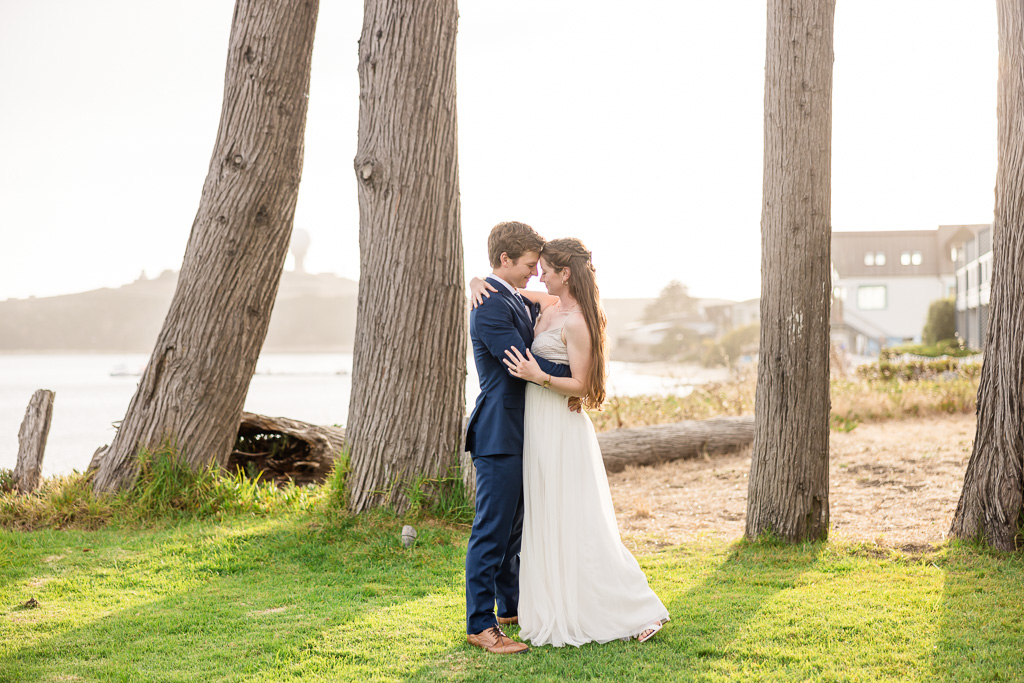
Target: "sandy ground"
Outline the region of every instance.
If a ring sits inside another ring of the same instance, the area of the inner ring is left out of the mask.
[[[842,541],[865,541],[908,550],[921,549],[944,540],[955,510],[975,431],[975,416],[957,416],[861,424],[849,433],[830,433],[830,538]],[[710,537],[733,540],[743,536],[750,457],[749,451],[739,454],[672,463],[655,467],[629,468],[623,472],[609,475],[619,526],[627,545],[664,545]]]

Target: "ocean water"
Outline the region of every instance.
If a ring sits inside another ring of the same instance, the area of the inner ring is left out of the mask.
[[[18,446],[18,432],[31,396],[36,389],[55,390],[54,410],[43,466],[44,477],[85,469],[95,449],[111,442],[116,431],[113,423],[122,419],[148,359],[147,354],[0,354],[0,468],[14,468]],[[262,414],[288,417],[316,424],[344,424],[347,417],[351,386],[352,355],[348,353],[330,354],[265,354],[260,359],[248,392],[245,410]],[[672,394],[684,395],[692,391],[694,379],[651,374],[649,365],[612,361],[609,370],[609,395]],[[467,406],[472,407],[478,393],[478,378],[470,361],[466,392]]]

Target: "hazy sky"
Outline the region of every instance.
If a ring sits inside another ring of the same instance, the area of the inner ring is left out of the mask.
[[[544,237],[580,236],[592,250],[604,297],[653,297],[670,279],[682,280],[698,295],[740,299],[758,296],[761,183],[765,2],[546,0],[461,0],[458,42],[459,148],[465,258],[469,275],[486,272],[486,233],[495,222],[512,219],[530,222]],[[216,138],[233,1],[179,0],[173,4],[134,0],[0,0],[0,245],[0,298],[43,296],[121,284],[180,265]],[[997,58],[995,3],[957,0],[838,0],[835,28],[832,221],[835,230],[926,229],[942,224],[990,222],[993,208]],[[321,0],[314,55],[303,177],[295,223],[313,237],[306,269],[358,278],[358,208],[352,163],[357,136],[357,47],[363,6],[359,0]]]

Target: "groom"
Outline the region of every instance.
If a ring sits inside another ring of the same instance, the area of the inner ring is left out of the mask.
[[[517,293],[535,275],[544,241],[530,226],[519,222],[502,222],[493,228],[488,239],[488,255],[494,273],[486,278],[496,292],[470,313],[470,333],[481,390],[467,426],[466,450],[471,452],[476,474],[476,512],[467,551],[466,564],[467,642],[496,654],[527,652],[528,647],[505,636],[497,623],[518,623],[519,561],[524,510],[522,466],[526,382],[510,375],[503,361],[506,350],[514,346],[522,352],[532,344],[534,323],[539,309]],[[544,371],[555,376],[570,376],[569,367],[535,358]]]

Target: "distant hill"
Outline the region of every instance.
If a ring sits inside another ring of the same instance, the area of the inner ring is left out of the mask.
[[[166,271],[152,280],[140,279],[128,285],[54,297],[0,301],[0,351],[46,351],[151,352],[177,285],[177,272]],[[271,352],[338,351],[351,350],[354,338],[358,282],[331,274],[309,274],[287,271],[283,274],[264,349]]]
[[[177,272],[166,271],[154,279],[140,279],[124,286],[53,297],[0,301],[0,352],[31,351],[72,351],[150,353],[157,337],[177,285]],[[352,351],[356,320],[358,282],[331,274],[309,274],[286,271],[283,275],[264,348],[268,352],[329,352]],[[612,350],[628,324],[642,318],[644,309],[653,299],[607,299],[602,302],[608,316],[608,339]]]

